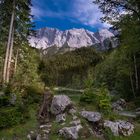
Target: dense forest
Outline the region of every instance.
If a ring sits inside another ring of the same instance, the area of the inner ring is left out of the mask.
[[[110,113],[111,112],[109,95],[116,95],[116,97],[123,98],[132,104],[133,108],[140,107],[140,2],[137,0],[123,0],[119,1],[109,0],[94,0],[93,4],[97,4],[105,16],[101,20],[109,23],[112,25],[111,29],[117,32],[117,36],[119,40],[119,43],[117,48],[104,51],[99,51],[94,48],[94,46],[90,47],[84,47],[64,53],[51,56],[43,55],[40,50],[31,47],[28,41],[28,37],[35,35],[34,25],[31,13],[31,0],[1,0],[0,3],[0,131],[3,129],[12,127],[25,122],[31,118],[30,109],[34,104],[34,108],[37,109],[43,93],[44,91],[44,87],[64,87],[76,89],[83,89],[84,93],[80,97],[80,102],[86,104],[95,104],[97,109],[100,109]],[[99,99],[97,94],[101,95]]]

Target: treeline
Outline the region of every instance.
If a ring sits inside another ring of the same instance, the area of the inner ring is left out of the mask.
[[[101,10],[104,14],[104,17],[102,17],[102,20],[107,22],[113,25],[113,27],[112,28],[118,32],[118,36],[120,41],[120,48],[115,51],[109,55],[105,61],[99,66],[98,66],[100,71],[97,72],[98,78],[101,81],[105,82],[109,87],[109,88],[113,88],[117,90],[120,94],[124,95],[130,99],[135,98],[139,96],[140,90],[140,37],[140,2],[136,0],[132,0],[124,1],[126,0],[119,1],[109,0],[111,1],[103,0],[94,0],[94,3],[98,5]]]
[[[39,68],[40,68],[40,72],[42,79],[45,83],[46,85],[53,86],[67,86],[81,88],[83,87],[84,81],[86,79],[89,69],[94,69],[95,65],[101,61],[102,59],[102,57],[99,52],[98,54],[93,47],[82,47],[84,48],[77,49],[74,51],[69,52],[62,54],[58,54],[54,56],[47,58],[48,57],[43,57],[42,61]]]

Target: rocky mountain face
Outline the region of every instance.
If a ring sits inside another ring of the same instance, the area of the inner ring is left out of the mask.
[[[115,48],[117,45],[117,41],[113,33],[106,29],[103,29],[98,32],[95,33],[84,29],[72,29],[63,31],[53,28],[42,28],[38,30],[37,29],[36,37],[31,37],[29,40],[30,43],[32,47],[34,47],[45,50],[46,53],[55,53],[59,51],[60,52],[64,52],[73,50],[77,48],[92,46],[96,47],[96,49],[100,50],[104,50],[112,48]]]

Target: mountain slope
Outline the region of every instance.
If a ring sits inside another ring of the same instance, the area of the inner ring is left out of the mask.
[[[111,43],[111,47],[114,48],[116,47],[116,41],[114,38],[114,34],[109,31],[110,30],[104,29],[100,30],[100,31],[95,33],[84,29],[72,29],[63,31],[53,28],[42,28],[38,30],[37,29],[36,37],[31,37],[31,39],[29,41],[31,45],[32,46],[41,49],[46,50],[47,53],[50,49],[52,46],[51,51],[55,48],[55,52],[57,52],[61,47],[61,50],[73,50],[76,48],[78,48],[90,46],[95,46],[98,48],[96,49],[104,50],[109,48],[109,47]]]

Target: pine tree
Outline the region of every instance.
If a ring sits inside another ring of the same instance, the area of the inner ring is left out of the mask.
[[[10,78],[11,65],[11,61],[13,57],[14,53],[14,51],[13,47],[19,50],[20,49],[22,49],[22,46],[26,43],[28,42],[28,37],[31,33],[32,25],[31,21],[32,15],[31,17],[30,12],[31,0],[2,0],[0,4],[1,9],[0,12],[1,12],[0,17],[1,21],[0,22],[0,27],[1,27],[0,31],[2,35],[2,36],[0,39],[0,43],[3,42],[8,45],[7,46],[5,56],[4,68],[3,73],[3,81],[4,83],[8,83]],[[6,38],[8,38],[8,41],[6,41]],[[17,59],[16,62],[15,64],[17,64]],[[9,17],[11,18],[6,18]],[[10,22],[10,26],[9,24]],[[18,45],[18,49],[17,47]],[[16,58],[18,58],[17,56]],[[4,44],[3,45],[4,47]]]

